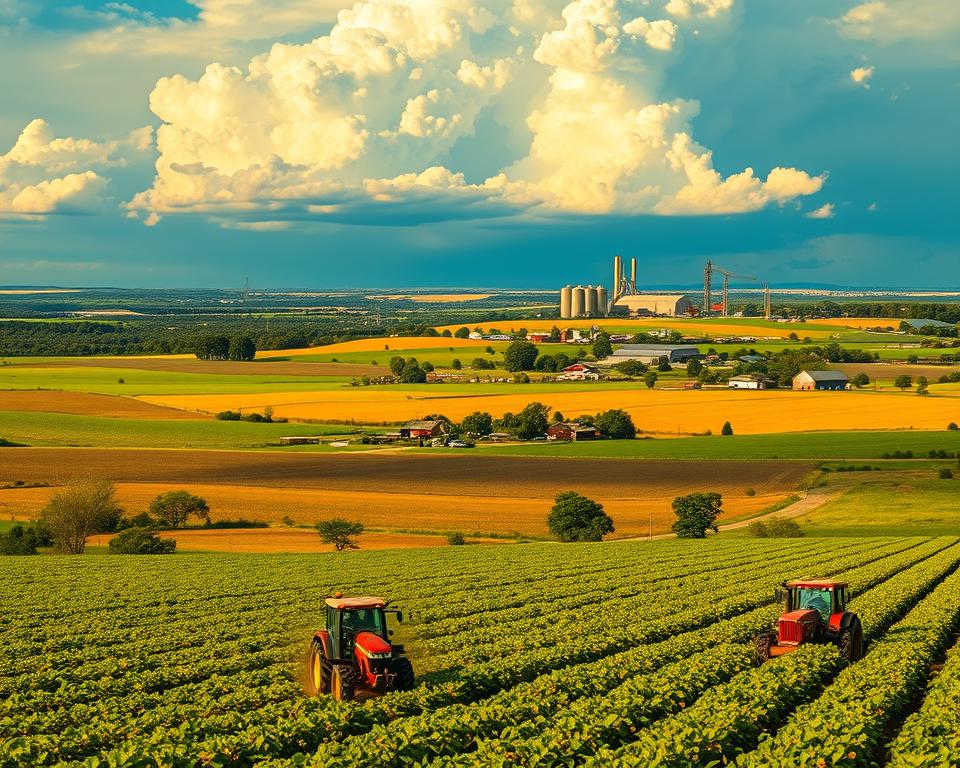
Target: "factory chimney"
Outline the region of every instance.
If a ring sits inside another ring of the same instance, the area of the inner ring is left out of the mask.
[[[636,284],[637,280],[637,262],[636,257],[631,257],[631,267],[630,290],[631,294],[636,294],[637,290]]]

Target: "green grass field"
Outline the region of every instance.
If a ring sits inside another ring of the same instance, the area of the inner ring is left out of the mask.
[[[918,457],[926,457],[929,450],[960,451],[960,431],[900,431],[822,432],[719,436],[625,440],[570,443],[548,442],[485,446],[467,450],[489,455],[508,455],[615,458],[710,459],[879,459],[885,453],[910,450]]]
[[[15,443],[36,446],[130,447],[157,448],[240,449],[278,449],[279,437],[289,435],[345,435],[359,432],[358,427],[296,423],[266,424],[209,420],[158,420],[126,419],[51,413],[23,412],[0,412],[0,436]],[[325,450],[322,446],[302,446],[310,450]]]

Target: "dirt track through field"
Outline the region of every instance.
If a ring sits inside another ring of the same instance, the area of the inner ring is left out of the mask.
[[[209,419],[208,416],[156,405],[139,400],[110,395],[56,390],[0,390],[0,411],[13,411],[44,412],[118,418],[155,419]]]

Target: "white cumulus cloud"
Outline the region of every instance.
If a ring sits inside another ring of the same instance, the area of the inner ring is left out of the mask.
[[[806,214],[807,218],[816,219],[829,219],[834,217],[835,213],[835,208],[833,204],[829,203],[825,203],[825,204],[816,209],[811,211]]]
[[[560,6],[541,0],[493,0],[481,6],[473,0],[362,0],[339,14],[330,32],[303,44],[277,43],[242,68],[211,63],[197,80],[176,74],[159,80],[150,97],[150,108],[163,122],[157,133],[158,157],[153,185],[128,202],[128,211],[153,225],[163,215],[195,213],[266,230],[298,219],[388,224],[512,215],[527,212],[706,214],[747,212],[819,191],[825,178],[792,168],[775,168],[763,179],[749,169],[725,178],[713,168],[710,151],[694,143],[692,121],[699,109],[697,102],[661,92],[665,69],[677,55],[686,24],[710,25],[731,9],[733,0],[671,0],[673,19],[655,19],[652,5],[639,17],[629,0],[576,0]],[[501,126],[509,141],[481,140],[480,120]],[[453,159],[468,154],[484,172],[468,179]],[[236,6],[225,0],[220,13]]]
[[[865,88],[869,88],[869,83],[873,75],[875,70],[874,66],[864,66],[855,68],[849,72],[849,76],[852,82]]]
[[[953,40],[960,29],[960,4],[955,0],[871,0],[854,6],[842,16],[832,22],[842,35],[856,39],[873,40],[883,43],[906,39],[929,39],[938,38]]]

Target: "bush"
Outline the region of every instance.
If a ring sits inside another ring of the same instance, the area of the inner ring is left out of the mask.
[[[171,538],[160,538],[156,533],[149,529],[136,527],[127,529],[116,535],[109,543],[110,554],[173,554],[176,550],[176,541]]]
[[[749,534],[754,537],[759,538],[769,538],[769,532],[766,524],[762,521],[754,521],[749,524],[747,528]]]
[[[758,538],[796,538],[803,537],[804,534],[799,525],[794,520],[776,517],[773,517],[765,522],[760,520],[752,522],[748,527],[749,534]]]
[[[614,522],[599,503],[572,491],[557,493],[554,506],[546,519],[549,529],[561,542],[594,541],[601,541],[604,535],[614,531]]]
[[[473,359],[471,363],[471,368],[475,370],[487,370],[494,369],[496,366],[494,362],[486,359],[478,357]]]
[[[36,555],[38,547],[51,545],[52,541],[48,532],[41,525],[22,525],[18,524],[11,527],[9,531],[0,534],[0,555]]]
[[[215,417],[217,420],[230,421],[241,421],[241,413],[229,410],[228,410],[221,412],[217,413]]]
[[[732,436],[734,433],[731,423],[727,420],[723,425],[721,431],[721,435],[726,436]]]
[[[938,472],[939,479],[952,479],[954,475],[951,469],[947,468],[941,468]]]
[[[451,532],[447,538],[448,545],[453,546],[462,546],[467,544],[466,538],[462,532]]]
[[[752,497],[756,495],[756,491],[755,489],[751,487],[752,488],[747,488],[745,492],[745,496]]]
[[[947,427],[948,432],[949,431],[958,431],[959,428],[956,422],[950,422]]]

